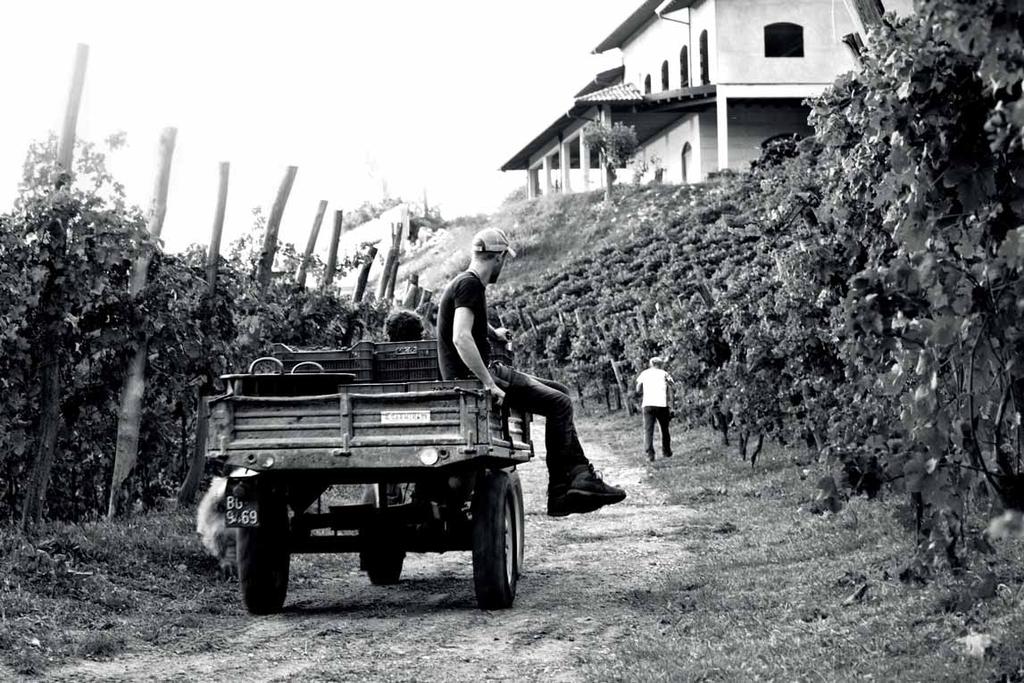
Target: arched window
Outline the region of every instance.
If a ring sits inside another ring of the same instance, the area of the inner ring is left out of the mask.
[[[666,91],[669,90],[669,64],[667,60],[663,62],[661,69],[661,81],[662,91]]]
[[[780,22],[767,25],[764,28],[765,57],[804,57],[803,27],[794,23]]]
[[[688,46],[683,46],[680,53],[680,87],[684,88],[689,86],[689,75],[688,52]]]
[[[700,74],[700,81],[701,85],[706,85],[710,83],[708,53],[708,32],[705,30],[700,33],[699,40]]]
[[[692,148],[689,142],[686,142],[683,147],[681,155],[682,181],[683,184],[688,183],[688,166]]]
[[[644,93],[649,95],[652,91],[652,84],[651,77],[649,74],[645,77],[644,84]]]

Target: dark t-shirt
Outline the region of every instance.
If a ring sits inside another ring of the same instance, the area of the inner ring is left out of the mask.
[[[474,316],[472,328],[472,335],[484,364],[488,364],[490,353],[487,335],[487,315],[485,287],[476,274],[468,271],[459,274],[446,287],[440,299],[437,320],[438,346],[438,362],[443,379],[472,379],[474,375],[462,360],[453,342],[454,315],[457,308],[462,307],[470,309]]]

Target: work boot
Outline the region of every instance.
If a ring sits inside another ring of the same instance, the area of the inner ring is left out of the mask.
[[[609,503],[607,499],[597,496],[583,496],[570,492],[570,484],[564,480],[556,483],[550,483],[548,489],[547,515],[553,517],[563,517],[572,514],[580,514],[592,512]]]

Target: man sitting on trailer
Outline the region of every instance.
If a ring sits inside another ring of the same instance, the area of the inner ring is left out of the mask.
[[[506,259],[516,255],[505,232],[488,227],[473,237],[471,262],[469,268],[448,283],[440,300],[437,322],[438,340],[438,360],[442,377],[446,380],[478,378],[497,401],[547,418],[545,437],[549,478],[547,514],[556,517],[595,511],[603,506],[620,502],[627,496],[624,490],[604,482],[585,456],[575,428],[572,403],[565,385],[552,380],[538,378],[518,371],[501,363],[490,363],[489,336],[501,342],[507,341],[507,330],[488,325],[485,291],[487,285],[497,282]]]

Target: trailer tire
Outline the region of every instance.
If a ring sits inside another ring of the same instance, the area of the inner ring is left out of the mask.
[[[516,528],[517,532],[516,537],[516,557],[515,572],[517,579],[521,576],[525,555],[525,514],[522,484],[518,473],[514,471],[510,474],[515,498],[516,518],[517,523]]]
[[[240,589],[244,605],[251,614],[262,615],[279,612],[283,606],[287,592],[290,560],[289,535],[287,506],[284,500],[268,496],[261,500],[261,526],[250,528],[239,528],[237,536],[237,558]]]
[[[515,599],[517,583],[517,550],[521,531],[516,507],[516,495],[511,476],[506,472],[498,470],[487,470],[478,475],[472,501],[472,548],[474,584],[478,605],[483,609],[503,609],[511,607]]]

